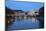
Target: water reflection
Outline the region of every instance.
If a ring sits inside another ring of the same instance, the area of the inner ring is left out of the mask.
[[[39,20],[39,24],[40,28],[44,28],[44,17],[38,17],[37,19]]]
[[[19,15],[15,20],[15,22],[13,22],[13,24],[9,26],[8,25],[8,29],[24,29],[35,28],[40,28],[39,24],[39,20],[36,19],[36,17],[28,17],[24,18],[26,17],[21,17],[20,19]]]
[[[32,22],[35,23],[36,22],[36,18],[32,17]]]
[[[38,17],[22,17],[24,16],[20,17],[19,16],[15,18],[15,22],[14,22],[10,25],[8,26],[8,30],[14,30],[18,29],[16,30],[21,29],[34,29],[44,27],[44,25],[42,24],[44,24],[42,20],[37,18]]]

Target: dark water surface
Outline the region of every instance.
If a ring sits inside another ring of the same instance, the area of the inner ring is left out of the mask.
[[[20,18],[22,19],[19,18],[14,20],[16,21],[14,22],[10,25],[8,26],[7,30],[14,30],[23,29],[21,30],[26,29],[35,29],[40,28],[39,23],[40,23],[38,19],[37,21],[37,18],[33,17],[30,18],[26,19],[28,18],[24,19]]]

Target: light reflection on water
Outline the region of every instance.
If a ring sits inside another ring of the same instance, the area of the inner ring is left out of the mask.
[[[35,17],[32,17],[32,22],[34,23],[39,22]]]
[[[15,19],[15,23],[14,21],[13,24],[9,26],[8,25],[8,29],[21,29],[32,28],[39,28],[39,21],[34,17],[29,18],[31,17],[27,18],[24,18],[26,19],[22,18],[21,19],[19,18]]]

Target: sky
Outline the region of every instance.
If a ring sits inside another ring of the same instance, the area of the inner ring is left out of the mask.
[[[27,11],[31,11],[33,9],[39,10],[39,8],[40,8],[45,4],[38,2],[29,2],[17,1],[6,1],[6,6],[11,9],[16,10],[20,10]]]

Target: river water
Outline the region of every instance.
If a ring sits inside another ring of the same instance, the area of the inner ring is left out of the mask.
[[[12,24],[8,26],[7,30],[14,30],[18,29],[16,30],[21,29],[33,29],[40,28],[39,24],[39,20],[36,19],[38,18],[32,17],[30,18],[25,18],[27,19],[23,18],[25,19],[20,18],[22,19],[19,18],[15,19],[15,20]]]

